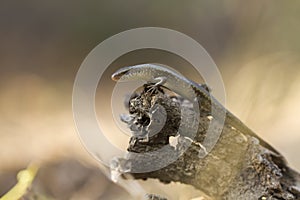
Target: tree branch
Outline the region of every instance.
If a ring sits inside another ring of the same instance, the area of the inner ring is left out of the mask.
[[[189,109],[189,104],[178,96],[174,97],[169,93],[165,93],[166,89],[154,88],[153,92],[153,86],[145,85],[143,90],[139,95],[131,97],[129,110],[131,115],[141,127],[149,126],[152,120],[150,111],[154,106],[159,105],[163,106],[166,112],[167,117],[165,125],[159,133],[150,137],[148,141],[142,141],[137,136],[132,137],[128,149],[130,153],[128,159],[131,163],[131,169],[135,169],[146,168],[165,160],[167,155],[179,153],[178,159],[170,164],[158,170],[142,173],[137,173],[131,174],[137,179],[155,178],[165,183],[174,182],[178,182],[191,185],[215,199],[300,199],[300,192],[298,187],[300,184],[300,175],[289,167],[284,159],[271,150],[262,145],[259,139],[247,133],[237,131],[232,125],[225,121],[221,136],[212,151],[204,158],[199,157],[199,152],[203,151],[202,143],[206,135],[207,129],[212,119],[208,117],[210,113],[210,102],[206,102],[200,101],[199,108],[201,113],[198,130],[190,145],[182,155],[178,150],[188,142],[188,135],[178,135],[178,127],[182,124],[188,130],[192,125],[190,121],[186,119],[181,119],[181,108],[192,114],[193,110]],[[165,146],[168,146],[169,151],[161,155],[153,154],[153,158],[151,163],[145,161],[138,155],[147,152],[152,152]],[[177,145],[170,144],[170,138],[178,136]],[[132,123],[127,122],[133,131],[134,128]],[[219,128],[216,125],[215,132]]]

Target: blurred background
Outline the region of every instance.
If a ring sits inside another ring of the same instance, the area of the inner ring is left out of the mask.
[[[283,154],[294,169],[300,170],[300,161],[298,153],[300,149],[300,42],[299,1],[259,0],[248,1],[232,0],[191,1],[187,2],[175,1],[82,1],[44,1],[31,0],[27,1],[0,1],[0,195],[4,194],[16,181],[16,172],[25,167],[31,162],[43,163],[44,173],[39,174],[39,180],[46,180],[44,191],[50,197],[57,199],[75,199],[74,190],[80,188],[84,191],[79,199],[117,199],[108,195],[123,195],[124,191],[109,182],[97,169],[97,164],[88,154],[78,139],[72,113],[72,88],[76,73],[85,57],[94,47],[107,38],[122,31],[133,28],[151,26],[170,28],[183,33],[198,41],[208,52],[216,63],[223,77],[227,95],[226,107],[234,113],[251,128]],[[129,63],[150,62],[160,62],[168,65],[185,63],[175,56],[157,51],[147,50],[129,53],[112,64],[111,72],[115,69]],[[101,189],[94,197],[87,198],[91,193],[87,184],[82,184],[82,180],[98,173]],[[65,174],[65,169],[71,173],[65,179],[51,176],[51,172]],[[110,93],[99,92],[96,98],[110,98]],[[102,84],[112,87],[109,74]],[[85,176],[80,172],[85,170]],[[77,174],[74,179],[73,174]]]

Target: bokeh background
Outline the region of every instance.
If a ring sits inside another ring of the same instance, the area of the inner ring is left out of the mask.
[[[299,152],[300,148],[300,26],[300,1],[261,0],[245,1],[237,0],[184,1],[149,1],[145,0],[133,1],[44,1],[31,0],[27,1],[0,1],[0,195],[7,191],[16,181],[15,176],[17,171],[27,166],[32,161],[42,163],[47,167],[65,174],[63,170],[72,170],[76,164],[75,174],[79,174],[83,170],[88,170],[88,174],[99,173],[95,169],[97,164],[88,154],[80,143],[73,120],[72,111],[72,88],[76,73],[85,57],[94,47],[107,38],[122,31],[133,28],[151,26],[170,28],[188,35],[198,41],[208,52],[217,64],[223,77],[227,95],[227,107],[258,134],[281,152],[287,159],[293,168],[300,170]],[[146,51],[133,53],[114,63],[112,69],[136,62],[151,61],[166,64],[180,64],[175,57],[158,52]],[[110,182],[100,173],[102,194],[98,189],[94,199],[116,199],[108,195],[116,194],[113,187],[122,194],[122,190]],[[61,188],[47,188],[46,192],[57,199],[71,199],[72,188],[67,193]],[[76,182],[81,183],[84,178],[72,179],[72,174],[64,179],[59,177],[56,183],[66,185]],[[110,93],[100,92],[96,98],[110,98]],[[112,85],[109,78],[103,84]],[[51,175],[43,179],[49,181]],[[84,189],[86,195],[92,194]],[[70,196],[59,196],[63,194]]]

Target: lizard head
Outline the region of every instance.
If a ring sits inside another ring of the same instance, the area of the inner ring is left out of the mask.
[[[125,67],[123,68],[122,68],[118,70],[114,73],[113,73],[111,77],[113,79],[111,80],[117,81],[122,79],[122,78],[123,77],[123,80],[125,77],[124,78],[123,76],[128,76],[129,75],[130,67]]]
[[[148,70],[144,70],[147,69],[151,70],[151,68],[149,64],[140,64],[142,65],[130,66],[121,68],[111,75],[112,80],[117,81],[132,81],[136,80],[147,79],[148,77]]]

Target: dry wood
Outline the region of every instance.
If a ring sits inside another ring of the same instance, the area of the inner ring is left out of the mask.
[[[151,178],[158,179],[165,183],[174,182],[178,182],[191,185],[205,193],[213,199],[282,199],[287,200],[300,199],[300,193],[299,189],[300,181],[300,175],[289,167],[283,157],[262,145],[257,138],[246,133],[240,132],[226,122],[223,128],[222,133],[217,143],[213,149],[206,157],[202,158],[198,156],[199,152],[203,150],[200,144],[206,136],[206,131],[211,119],[208,117],[210,113],[210,102],[200,102],[200,119],[198,131],[191,144],[185,152],[174,162],[165,167],[155,171],[144,173],[137,173],[131,174],[137,179],[144,179]],[[180,123],[184,123],[185,127],[189,128],[190,124],[189,120],[180,119],[181,106],[188,107],[180,97],[173,97],[169,94],[167,94],[160,88],[156,88],[153,93],[153,86],[145,85],[143,92],[131,98],[129,110],[132,116],[146,116],[138,121],[143,126],[149,125],[149,110],[156,104],[162,105],[165,109],[167,113],[167,121],[161,131],[152,137],[150,137],[148,142],[141,141],[133,137],[127,151],[138,153],[150,152],[169,144],[169,138],[176,135]],[[164,160],[166,155],[154,155],[153,162],[149,163],[142,162],[140,158],[134,154],[129,154],[129,159],[132,164],[132,169],[137,169]],[[176,148],[172,148],[174,152],[167,153],[176,153]],[[184,145],[182,141],[179,145]]]

